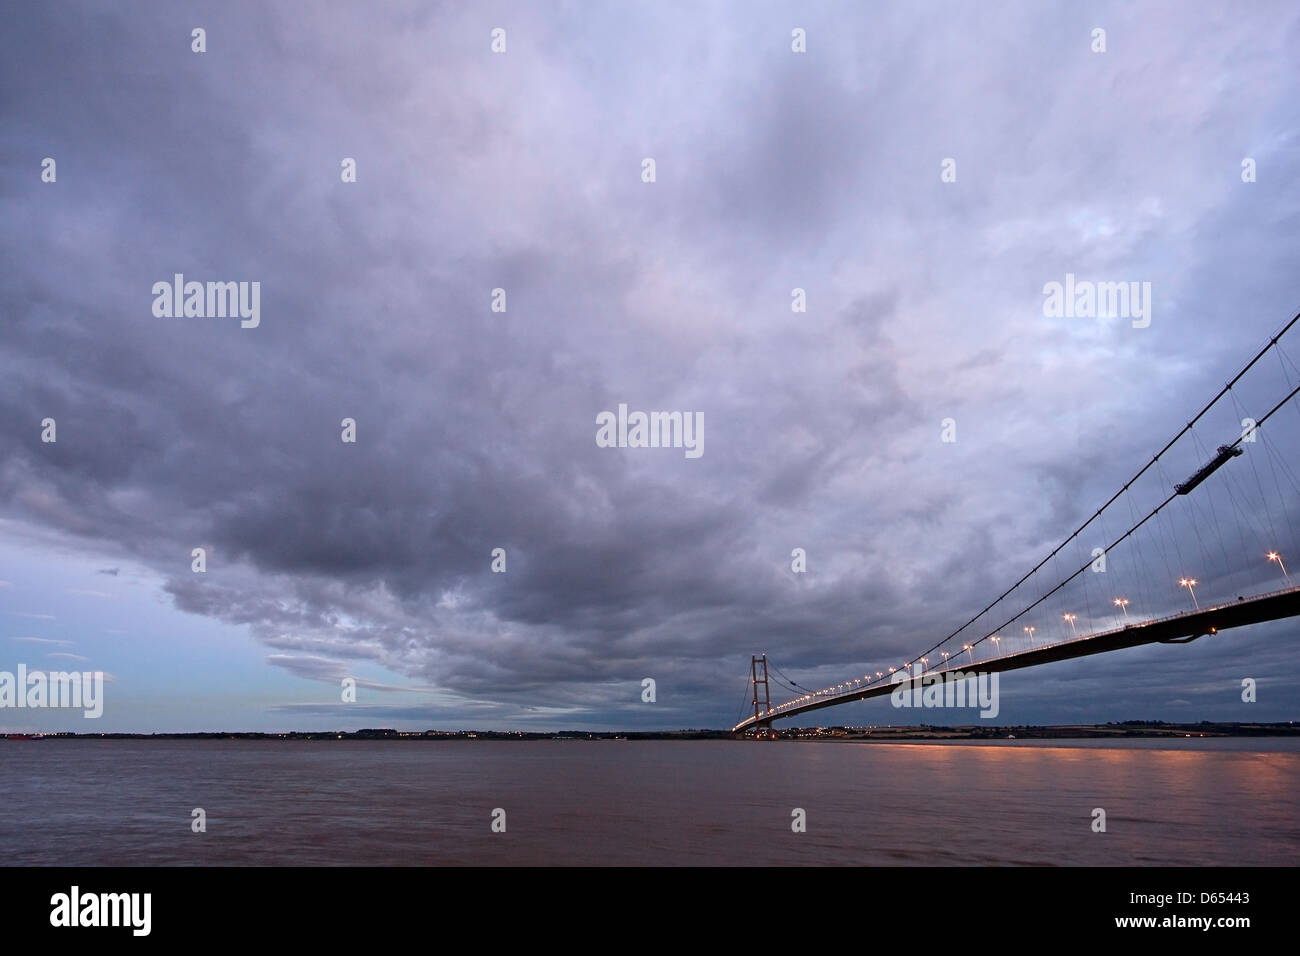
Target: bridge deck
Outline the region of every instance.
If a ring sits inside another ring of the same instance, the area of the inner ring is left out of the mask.
[[[1300,615],[1300,586],[1138,623],[1033,649],[1008,654],[962,667],[954,660],[950,666],[925,671],[926,677],[952,672],[1001,672],[1113,651],[1146,644],[1190,639],[1228,629]],[[827,707],[890,694],[900,686],[913,686],[919,678],[910,678],[893,684],[886,679],[839,694],[822,696],[804,703],[779,705],[759,718],[750,716],[732,729],[739,733],[749,727]]]

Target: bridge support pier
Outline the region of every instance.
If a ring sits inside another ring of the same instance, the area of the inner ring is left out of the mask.
[[[765,736],[774,737],[771,727],[771,720],[762,720],[763,715],[771,710],[770,693],[768,679],[766,655],[764,654],[758,657],[751,656],[751,668],[752,698],[754,710],[756,738],[761,740]],[[761,684],[762,698],[760,702],[759,690]]]

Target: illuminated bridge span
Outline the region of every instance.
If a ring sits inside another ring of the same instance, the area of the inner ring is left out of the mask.
[[[737,733],[768,730],[774,721],[841,704],[882,696],[950,675],[1007,671],[1156,643],[1179,644],[1227,630],[1300,615],[1300,586],[1293,585],[1284,561],[1297,542],[1292,506],[1300,501],[1300,482],[1293,467],[1299,434],[1294,416],[1300,413],[1300,369],[1283,350],[1280,340],[1300,319],[1298,314],[1176,435],[1102,507],[1016,583],[960,627],[914,657],[817,690],[801,687],[774,666],[770,677],[767,655],[752,658],[748,686],[752,713],[732,728]],[[1247,414],[1238,393],[1247,389],[1247,376],[1270,351],[1277,355],[1281,371],[1272,384],[1276,403],[1259,402],[1264,413],[1256,419]],[[1210,424],[1215,411],[1229,415],[1237,438],[1211,452],[1194,430],[1198,423]],[[1163,467],[1181,452],[1184,460],[1194,453],[1201,466],[1179,483]],[[796,696],[777,705],[770,703],[770,681],[785,685]],[[1116,514],[1124,503],[1123,534],[1107,535],[1106,516]],[[1171,609],[1175,596],[1192,606],[1188,610]],[[1182,525],[1169,506],[1177,500],[1181,505]],[[1149,616],[1129,611],[1137,599]],[[1105,546],[1093,547],[1083,534],[1090,533]],[[1216,600],[1201,604],[1208,591]]]

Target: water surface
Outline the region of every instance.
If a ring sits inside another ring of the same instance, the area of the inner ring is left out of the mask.
[[[133,741],[47,740],[0,743],[0,859],[9,864],[137,865],[160,864],[446,865],[451,864],[818,864],[1293,865],[1300,862],[1300,741],[1272,739],[912,743],[684,741]],[[191,810],[206,810],[207,833],[191,833]],[[496,807],[506,811],[506,833],[492,833],[489,825]],[[1092,810],[1105,809],[1107,833],[1092,832]],[[791,832],[793,809],[806,812],[807,832]]]

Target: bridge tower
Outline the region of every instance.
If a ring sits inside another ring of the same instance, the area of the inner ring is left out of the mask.
[[[771,732],[771,720],[763,721],[760,715],[765,711],[771,709],[767,669],[766,653],[759,657],[751,656],[751,672],[754,712],[756,723],[756,733],[761,739],[764,729]],[[762,699],[760,703],[759,688],[761,684],[762,690]]]

